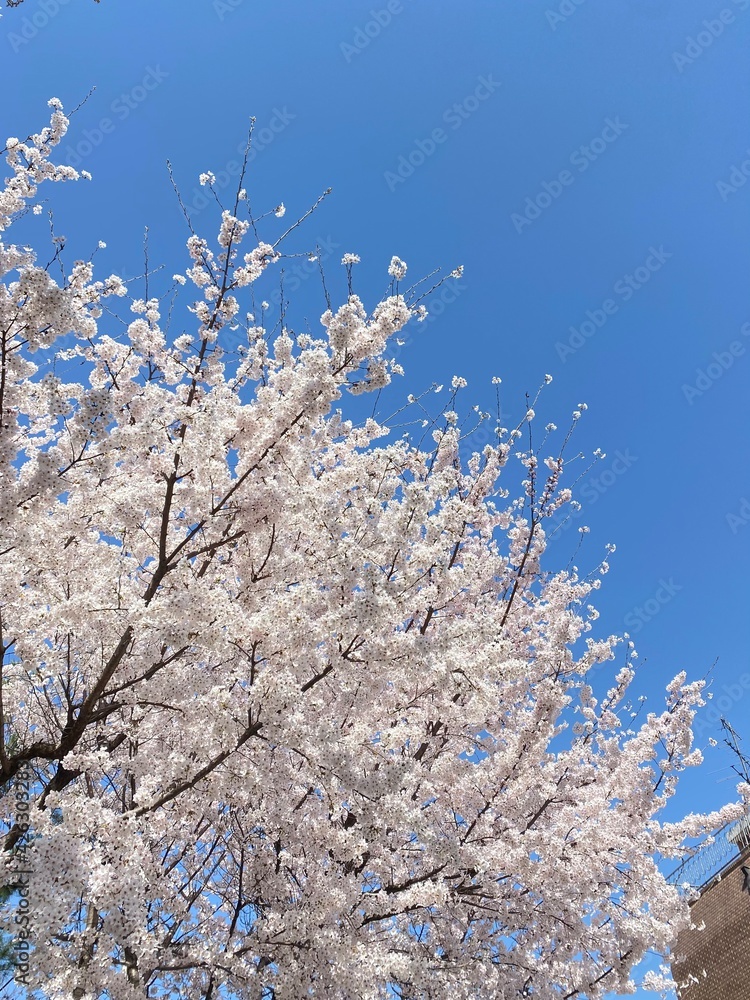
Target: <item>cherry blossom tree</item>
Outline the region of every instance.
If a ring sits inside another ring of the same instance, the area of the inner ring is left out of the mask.
[[[194,289],[187,333],[171,338],[155,297],[131,300],[129,322],[117,325],[115,307],[129,292],[117,275],[95,280],[93,263],[78,261],[59,282],[27,247],[0,243],[0,778],[3,794],[3,929],[29,939],[28,967],[16,969],[16,985],[48,998],[385,998],[592,998],[633,989],[631,971],[649,949],[665,955],[687,918],[687,902],[660,872],[659,859],[683,857],[685,842],[741,814],[740,806],[670,824],[658,819],[682,769],[700,763],[690,727],[703,687],[680,674],[667,688],[665,709],[634,724],[628,707],[634,652],[615,636],[594,637],[596,612],[588,602],[607,564],[589,577],[542,568],[546,519],[571,500],[563,478],[568,435],[526,446],[535,413],[463,462],[453,403],[419,444],[371,418],[355,420],[341,410],[349,396],[385,389],[401,369],[392,356],[400,330],[425,316],[417,291],[403,291],[406,264],[392,259],[389,294],[369,310],[352,289],[353,254],[345,256],[349,293],[322,313],[320,335],[264,328],[262,307],[246,311],[283,257],[292,226],[271,243],[261,239],[241,182],[232,208],[223,212],[216,246],[191,231],[188,268],[174,277],[178,294]],[[69,123],[55,99],[48,128],[6,148],[10,174],[0,195],[2,233],[39,205],[40,183],[78,180],[78,171],[50,159]],[[596,698],[589,673],[622,653],[606,691]],[[45,360],[54,357],[83,379],[61,378]],[[517,497],[508,492],[515,467],[523,474]]]

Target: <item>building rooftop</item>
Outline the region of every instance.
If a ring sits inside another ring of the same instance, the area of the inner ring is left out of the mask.
[[[682,862],[678,868],[669,875],[669,883],[701,890],[720,877],[724,871],[732,866],[741,854],[750,847],[750,814],[720,829],[714,836],[711,842],[697,851],[694,855]]]

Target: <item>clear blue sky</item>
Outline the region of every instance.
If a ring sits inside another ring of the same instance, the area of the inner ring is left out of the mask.
[[[712,686],[726,716],[748,740],[749,631],[750,475],[748,440],[750,353],[749,243],[750,175],[750,0],[432,0],[285,0],[276,4],[245,0],[28,0],[0,20],[2,135],[25,135],[43,125],[48,97],[59,96],[69,110],[95,85],[96,91],[73,120],[67,147],[95,179],[53,192],[57,228],[70,239],[71,258],[86,256],[100,238],[109,245],[99,258],[103,271],[140,272],[143,226],[150,226],[152,263],[166,262],[168,275],[183,267],[185,230],[166,172],[168,158],[188,203],[204,169],[219,173],[236,157],[250,115],[257,116],[256,152],[248,185],[254,205],[272,207],[282,200],[295,218],[329,185],[333,192],[299,237],[299,250],[324,240],[334,276],[343,251],[360,252],[359,286],[370,300],[385,289],[385,266],[396,253],[419,275],[438,265],[466,265],[459,293],[432,322],[419,327],[400,357],[407,370],[404,394],[462,373],[469,381],[466,402],[492,406],[491,374],[503,376],[504,408],[512,420],[547,372],[556,379],[545,395],[544,417],[563,425],[578,401],[589,403],[576,440],[583,451],[603,447],[609,457],[580,484],[591,532],[577,561],[582,568],[596,563],[606,541],[618,544],[599,602],[603,632],[631,629],[641,655],[640,689],[658,709],[661,688],[680,668],[702,677],[716,660]],[[683,784],[673,813],[717,806],[734,795],[727,753],[718,748]],[[576,544],[575,527],[549,548],[548,567],[564,566]],[[313,321],[321,311],[310,280],[301,289]],[[215,216],[207,209],[195,218],[207,236],[215,232]],[[706,718],[700,741],[721,734]]]

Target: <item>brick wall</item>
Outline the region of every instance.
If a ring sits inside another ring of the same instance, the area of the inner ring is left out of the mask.
[[[750,855],[745,851],[722,876],[720,880],[709,884],[691,908],[692,924],[706,923],[704,931],[688,930],[680,935],[674,951],[675,957],[684,956],[684,961],[674,961],[673,975],[676,982],[684,982],[691,973],[700,981],[678,992],[679,1000],[750,1000],[750,893],[742,890],[744,878],[741,868],[743,864],[750,865]]]

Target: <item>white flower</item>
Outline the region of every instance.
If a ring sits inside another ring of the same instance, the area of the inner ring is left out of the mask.
[[[465,388],[468,384],[466,380],[462,377],[453,375],[451,383],[452,387],[455,389]]]
[[[98,243],[98,248],[101,249],[106,249],[107,245],[106,242],[100,240]]]
[[[405,277],[407,270],[407,265],[401,259],[396,256],[393,256],[390,263],[388,270],[389,275],[398,281],[403,279]]]
[[[40,215],[43,210],[42,205],[38,204],[34,206],[32,210],[34,215]]]
[[[460,265],[451,272],[450,275],[451,278],[458,279],[462,277],[464,272],[464,266]]]
[[[342,265],[347,266],[360,263],[361,259],[357,254],[350,253],[346,253],[341,260]]]
[[[545,384],[549,384],[553,381],[553,377],[549,374],[545,374],[544,379]]]
[[[274,209],[274,215],[278,218],[282,218],[287,210],[282,202]]]
[[[199,183],[203,186],[209,185],[209,186],[214,184],[216,179],[214,174],[209,171],[199,175]]]

